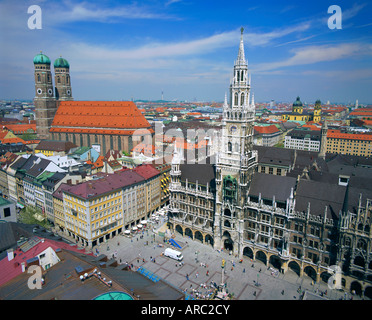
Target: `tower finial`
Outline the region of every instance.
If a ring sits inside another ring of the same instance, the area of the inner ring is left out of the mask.
[[[242,65],[246,64],[244,52],[244,48],[243,35],[244,28],[242,26],[241,29],[241,36],[239,50],[237,59],[236,64],[238,65]]]

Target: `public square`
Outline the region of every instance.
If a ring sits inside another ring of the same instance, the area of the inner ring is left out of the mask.
[[[158,236],[158,230],[166,231],[166,218],[162,217],[153,227],[148,225],[148,229],[130,237],[119,235],[94,248],[92,252],[106,255],[110,258],[115,257],[118,263],[132,265],[134,271],[141,267],[153,273],[171,285],[183,290],[189,297],[193,290],[198,290],[200,298],[204,298],[209,291],[200,286],[205,284],[209,290],[212,282],[220,286],[222,279],[222,259],[226,261],[225,267],[224,282],[228,293],[233,295],[233,299],[244,300],[297,300],[301,299],[301,293],[306,292],[306,299],[329,299],[333,300],[350,299],[351,295],[338,290],[330,290],[325,282],[312,284],[312,279],[306,275],[299,277],[294,271],[289,270],[284,274],[278,272],[271,266],[266,266],[260,261],[252,261],[248,257],[244,257],[242,262],[225,252],[218,252],[208,245],[204,245],[196,240],[191,240],[178,234],[175,235],[174,240],[181,245],[182,249],[173,248],[182,252],[184,258],[181,265],[176,261],[162,255],[166,247],[173,247],[164,243],[164,237]],[[355,295],[351,297],[356,300],[360,297]]]

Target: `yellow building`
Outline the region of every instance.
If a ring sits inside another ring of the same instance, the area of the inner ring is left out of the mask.
[[[134,226],[147,217],[146,212],[147,200],[145,188],[146,180],[139,174],[131,170],[109,174],[75,185],[69,186],[61,190],[63,202],[63,214],[59,208],[61,199],[61,194],[54,194],[54,201],[57,206],[55,214],[55,222],[65,233],[74,238],[76,242],[84,246],[93,247],[123,232],[125,227]]]
[[[146,180],[145,182],[146,212],[148,217],[153,213],[160,208],[162,191],[161,188],[161,182],[162,176],[161,172],[156,169],[150,164],[142,165],[132,170],[140,175]]]
[[[313,120],[314,123],[319,123],[321,120],[321,116],[322,110],[321,101],[319,100],[318,99],[315,103],[314,109]]]
[[[65,217],[63,201],[63,191],[66,190],[71,187],[70,185],[66,184],[61,184],[57,190],[53,193],[53,201],[54,221],[55,227],[60,231],[66,231],[65,221]]]
[[[45,155],[46,156],[53,156],[57,155],[64,156],[70,152],[70,151],[74,151],[78,146],[68,141],[43,140],[35,147],[34,153],[41,153]]]
[[[282,116],[282,120],[293,121],[299,121],[306,122],[313,121],[317,123],[320,122],[321,116],[321,104],[320,100],[317,100],[315,104],[314,111],[313,113],[307,112],[309,111],[304,111],[303,105],[299,97],[298,96],[296,100],[293,104],[292,111],[291,113],[283,114]]]
[[[358,134],[350,133],[344,133],[339,130],[328,130],[327,137],[327,153],[335,153],[360,156],[371,157],[372,155],[372,134],[364,133],[356,133]]]

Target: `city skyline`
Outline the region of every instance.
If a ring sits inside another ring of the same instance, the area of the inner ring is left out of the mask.
[[[372,84],[372,43],[371,36],[372,24],[366,19],[371,12],[371,5],[364,2],[340,1],[336,3],[342,10],[342,29],[329,30],[327,22],[331,15],[326,11],[331,4],[320,1],[298,5],[295,1],[248,3],[237,1],[232,4],[208,1],[198,2],[183,0],[129,2],[125,1],[86,2],[76,1],[21,1],[16,3],[6,0],[0,2],[0,10],[2,14],[0,43],[5,50],[1,51],[0,99],[31,99],[35,96],[33,80],[33,57],[41,51],[53,61],[61,56],[69,61],[73,96],[75,100],[161,100],[175,100],[222,101],[230,83],[232,62],[237,57],[240,28],[244,27],[245,52],[252,79],[252,86],[256,101],[294,101],[297,96],[311,105],[319,98],[324,103],[353,103],[357,100],[362,104],[372,103],[372,95],[369,89]],[[31,15],[26,12],[31,5],[38,5],[42,11],[42,28],[30,30],[27,23]]]

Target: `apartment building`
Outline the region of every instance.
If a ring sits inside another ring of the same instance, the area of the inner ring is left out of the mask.
[[[300,129],[293,130],[285,136],[285,140],[284,147],[290,149],[302,150],[318,152],[320,151],[321,139],[321,131],[306,130]]]
[[[73,186],[66,187],[54,194],[55,198],[55,202],[61,201],[61,193],[63,200],[64,219],[58,219],[59,226],[70,236],[74,237],[80,244],[91,247],[103,242],[107,239],[111,238],[125,230],[136,226],[144,219],[148,218],[150,213],[147,208],[152,208],[152,201],[156,203],[154,194],[156,189],[155,184],[156,179],[152,179],[147,180],[139,174],[131,170],[126,170],[119,172],[98,176],[92,180],[87,181]],[[158,196],[160,200],[160,192],[157,188]]]
[[[346,133],[339,130],[333,129],[328,129],[327,138],[327,153],[337,153],[341,154],[361,156],[368,157],[372,157],[372,134],[368,133]]]

